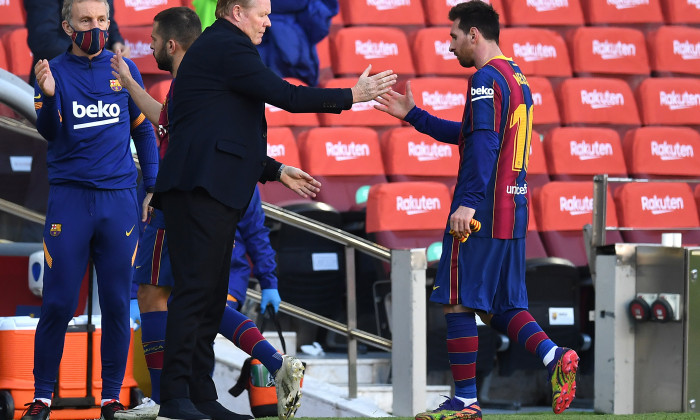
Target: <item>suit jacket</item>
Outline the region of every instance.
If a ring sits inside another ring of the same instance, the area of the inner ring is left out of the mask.
[[[267,156],[267,127],[264,112],[265,102],[291,112],[327,112],[338,113],[353,106],[351,89],[324,89],[295,86],[283,80],[264,65],[255,46],[241,30],[225,19],[217,19],[189,48],[179,67],[173,93],[173,111],[169,145],[161,164],[156,184],[156,193],[172,190],[188,191],[201,186],[215,199],[232,208],[245,209],[251,197],[256,183],[275,180],[280,163]]]

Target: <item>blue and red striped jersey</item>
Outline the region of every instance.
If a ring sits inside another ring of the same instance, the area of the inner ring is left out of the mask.
[[[474,217],[482,223],[482,229],[473,235],[503,239],[522,238],[526,236],[528,221],[528,206],[526,177],[532,129],[533,104],[530,87],[520,69],[513,61],[502,56],[496,56],[469,78],[466,104],[458,143],[460,155],[460,168],[451,213],[461,205],[476,209]]]

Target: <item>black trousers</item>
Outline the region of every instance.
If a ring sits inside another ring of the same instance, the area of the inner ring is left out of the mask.
[[[217,400],[215,385],[210,375],[214,368],[215,360],[212,344],[219,329],[227,299],[230,263],[236,228],[242,214],[241,210],[230,208],[211,197],[205,190],[199,188],[192,191],[172,191],[161,193],[159,199],[164,213],[174,284],[168,308],[164,359],[161,380],[161,401],[179,398],[190,398],[194,403]]]

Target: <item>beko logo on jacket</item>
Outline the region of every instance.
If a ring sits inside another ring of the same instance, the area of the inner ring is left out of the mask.
[[[104,103],[98,100],[97,104],[82,105],[73,100],[72,105],[73,116],[79,119],[84,118],[98,118],[98,120],[85,123],[76,124],[72,127],[75,129],[79,129],[103,125],[115,123],[119,122],[119,116],[121,111],[119,105],[115,104]]]

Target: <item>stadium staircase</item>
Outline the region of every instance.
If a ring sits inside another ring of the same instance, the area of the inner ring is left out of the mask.
[[[303,384],[303,400],[296,417],[386,417],[391,415],[392,407],[392,385],[387,382],[390,375],[391,364],[390,353],[372,352],[358,357],[357,364],[358,386],[358,398],[348,399],[348,371],[346,355],[337,353],[320,356],[312,356],[297,353],[296,355],[308,365]],[[215,342],[216,363],[214,377],[220,402],[236,412],[250,413],[247,391],[235,398],[227,392],[239,377],[241,367],[247,355],[222,336],[218,336]],[[450,385],[435,385],[427,387],[426,400],[428,406],[437,406],[450,391]],[[290,350],[295,347],[296,337],[295,332],[285,332],[284,337]],[[281,348],[276,333],[265,333],[266,338],[272,342],[277,348]]]

